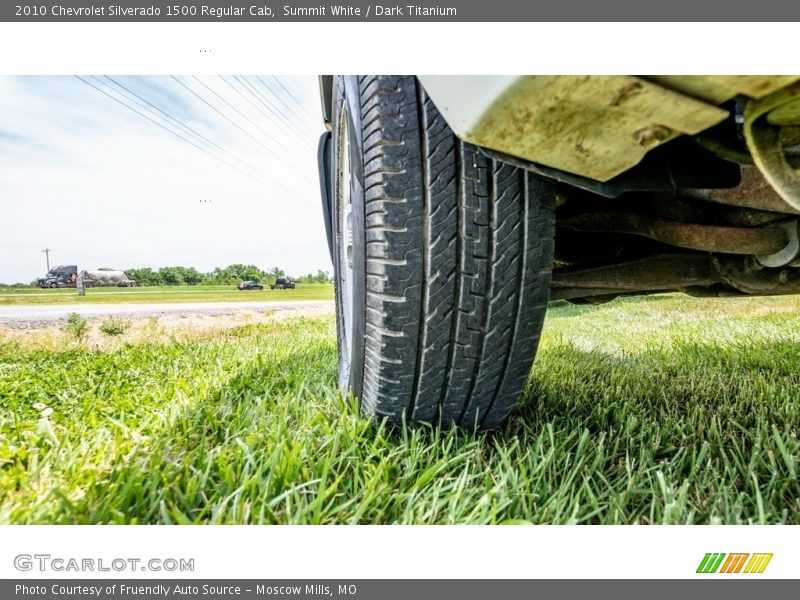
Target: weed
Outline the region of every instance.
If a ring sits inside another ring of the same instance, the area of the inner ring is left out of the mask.
[[[66,323],[63,327],[63,331],[75,338],[78,341],[82,341],[88,333],[89,329],[88,321],[78,313],[73,312],[68,314]]]
[[[103,320],[99,327],[100,332],[108,336],[119,336],[125,333],[131,327],[131,322],[112,316]]]

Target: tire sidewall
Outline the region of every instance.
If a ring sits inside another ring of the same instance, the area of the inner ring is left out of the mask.
[[[331,175],[333,207],[332,215],[334,239],[333,245],[337,317],[337,335],[339,350],[339,383],[341,388],[357,397],[361,397],[364,366],[364,342],[366,318],[366,257],[363,146],[360,98],[358,80],[356,76],[338,76],[334,83]],[[349,141],[351,177],[350,182],[350,193],[353,215],[353,308],[351,323],[346,321],[341,290],[341,262],[344,258],[340,255],[341,215],[340,198],[341,132],[343,112],[347,121],[347,130]],[[349,353],[345,349],[346,328],[350,329],[351,344]]]

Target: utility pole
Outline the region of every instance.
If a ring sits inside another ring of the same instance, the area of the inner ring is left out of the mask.
[[[47,272],[51,271],[50,270],[49,259],[49,252],[53,250],[52,249],[46,248],[41,251],[46,254]]]

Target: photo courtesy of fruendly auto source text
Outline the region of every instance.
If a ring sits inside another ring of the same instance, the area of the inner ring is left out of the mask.
[[[0,599],[254,599],[427,600],[611,595],[621,598],[796,596],[800,574],[800,69],[796,60],[800,6],[782,2],[633,3],[622,0],[549,3],[416,0],[414,4],[250,0],[48,0],[0,5]]]

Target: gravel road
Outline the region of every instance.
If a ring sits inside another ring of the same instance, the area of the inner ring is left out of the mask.
[[[272,312],[296,314],[295,316],[332,314],[334,309],[333,301],[298,300],[290,302],[251,302],[247,301],[225,302],[131,304],[64,304],[48,305],[0,306],[0,326],[12,329],[37,329],[51,326],[65,321],[68,314],[74,312],[88,318],[114,315],[130,319],[166,316],[222,315],[246,312]]]

